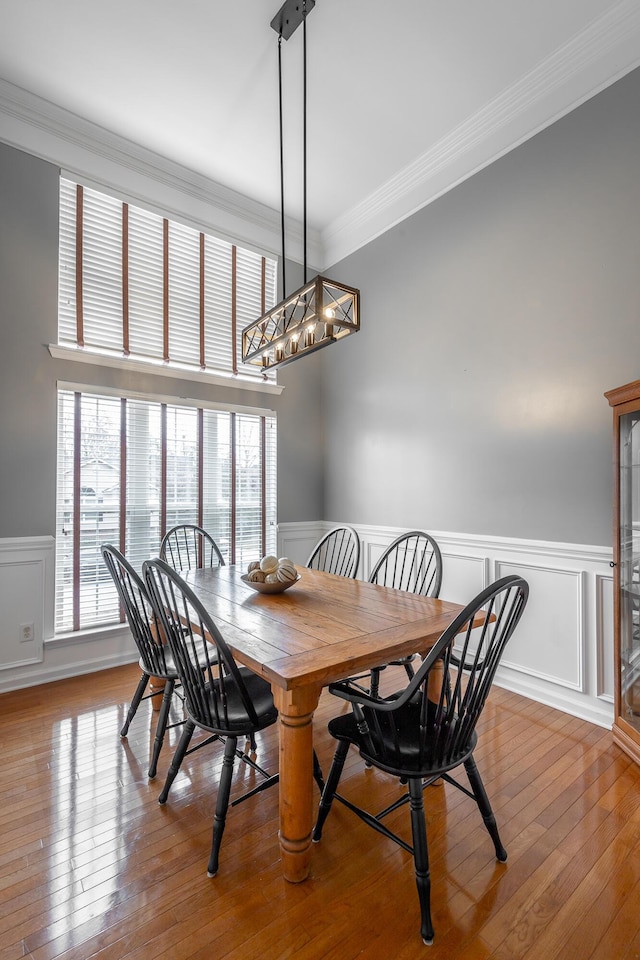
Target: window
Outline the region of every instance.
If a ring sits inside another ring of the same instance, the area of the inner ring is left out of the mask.
[[[261,369],[241,363],[241,330],[276,303],[276,261],[62,178],[60,184],[59,341],[60,345],[79,346],[117,356],[225,375],[264,379]],[[273,370],[265,378],[275,379]]]
[[[242,564],[276,550],[276,423],[273,414],[260,415],[63,389],[58,392],[58,445],[56,595],[56,631],[72,631],[120,620],[117,596],[101,557],[100,544],[112,541],[139,570],[144,560],[158,553],[162,535],[176,523],[198,523],[213,535],[227,562]]]
[[[178,522],[199,523],[215,538],[227,563],[243,563],[276,550],[276,421],[273,412],[121,392],[108,387],[59,384],[56,545],[56,631],[76,631],[121,621],[123,615],[100,551],[101,543],[113,542],[138,569],[146,558],[157,555],[163,534]],[[262,372],[241,364],[241,329],[275,304],[276,265],[275,261],[62,178],[60,190],[59,345],[84,348],[117,357],[119,365],[142,360],[152,371],[168,368],[188,379],[189,371],[262,378]]]

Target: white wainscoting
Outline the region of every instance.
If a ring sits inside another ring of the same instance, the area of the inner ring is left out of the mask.
[[[611,726],[613,711],[613,580],[610,568],[611,550],[605,547],[465,535],[431,531],[441,546],[444,568],[441,597],[464,604],[489,583],[503,575],[516,572],[528,580],[531,590],[528,607],[495,678],[499,685],[602,726]],[[0,539],[0,597],[3,614],[0,629],[0,692],[88,673],[138,659],[126,625],[90,631],[77,635],[54,636],[54,542],[52,537]],[[322,521],[280,524],[278,534],[278,552],[304,565],[318,539],[335,524]],[[365,580],[380,553],[403,530],[354,524],[362,541],[359,577]],[[34,641],[21,642],[21,624],[34,624]]]
[[[22,538],[0,538],[0,607],[2,614],[0,625],[0,693],[92,672],[138,659],[127,626],[119,626],[65,636],[54,637],[55,571],[55,542],[52,536]],[[33,624],[33,641],[21,641],[22,626]]]
[[[0,632],[0,671],[42,663],[44,639],[52,630],[53,610],[53,583],[54,541],[52,537],[0,538],[0,609],[2,613]]]
[[[465,604],[484,587],[498,578],[511,574],[522,575],[530,584],[530,599],[522,620],[505,653],[495,681],[501,686],[602,726],[610,727],[613,717],[613,581],[610,568],[611,550],[605,547],[468,535],[429,531],[439,543],[443,557],[442,598]],[[304,563],[314,544],[335,523],[299,524],[288,523],[279,526],[279,553],[289,555],[298,563]],[[403,530],[350,524],[357,530],[362,544],[359,577],[365,579],[383,550]]]

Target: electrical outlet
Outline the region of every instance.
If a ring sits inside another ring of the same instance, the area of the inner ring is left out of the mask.
[[[20,642],[30,642],[34,640],[34,623],[32,622],[30,623],[26,623],[20,624],[19,629],[19,636]]]

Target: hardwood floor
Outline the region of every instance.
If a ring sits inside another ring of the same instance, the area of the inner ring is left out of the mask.
[[[337,804],[327,821],[322,842],[314,847],[311,879],[293,886],[281,877],[277,836],[277,787],[229,810],[218,877],[206,878],[215,791],[223,753],[213,745],[187,759],[164,808],[156,802],[178,733],[174,729],[164,747],[156,781],[148,782],[146,772],[156,715],[143,703],[125,742],[118,735],[138,674],[137,668],[127,667],[0,696],[0,959],[129,960],[320,960],[446,958],[458,960],[631,960],[640,956],[640,771],[612,742],[610,732],[494,687],[482,719],[476,756],[510,859],[500,865],[473,801],[446,785],[427,790],[435,943],[427,948],[420,939],[418,906],[411,858]],[[398,795],[398,785],[351,755],[340,792],[356,797],[364,789],[381,807]],[[318,709],[316,746],[323,769],[327,771],[334,748],[325,724],[342,706],[326,693]],[[274,727],[259,738],[259,760],[274,770],[277,764],[277,734]],[[407,808],[392,817],[390,824],[409,836]],[[233,795],[255,776],[244,767],[236,773]],[[390,669],[383,676],[386,685],[394,684]]]

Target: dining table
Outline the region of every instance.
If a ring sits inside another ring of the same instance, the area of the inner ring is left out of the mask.
[[[182,575],[217,625],[237,661],[270,682],[279,717],[279,838],[283,875],[289,882],[302,882],[309,875],[314,817],[313,782],[313,719],[322,689],[331,683],[416,652],[426,653],[463,607],[456,603],[427,597],[303,567],[297,567],[300,577],[287,591],[276,594],[258,593],[240,578],[246,569],[233,565],[191,570]]]

